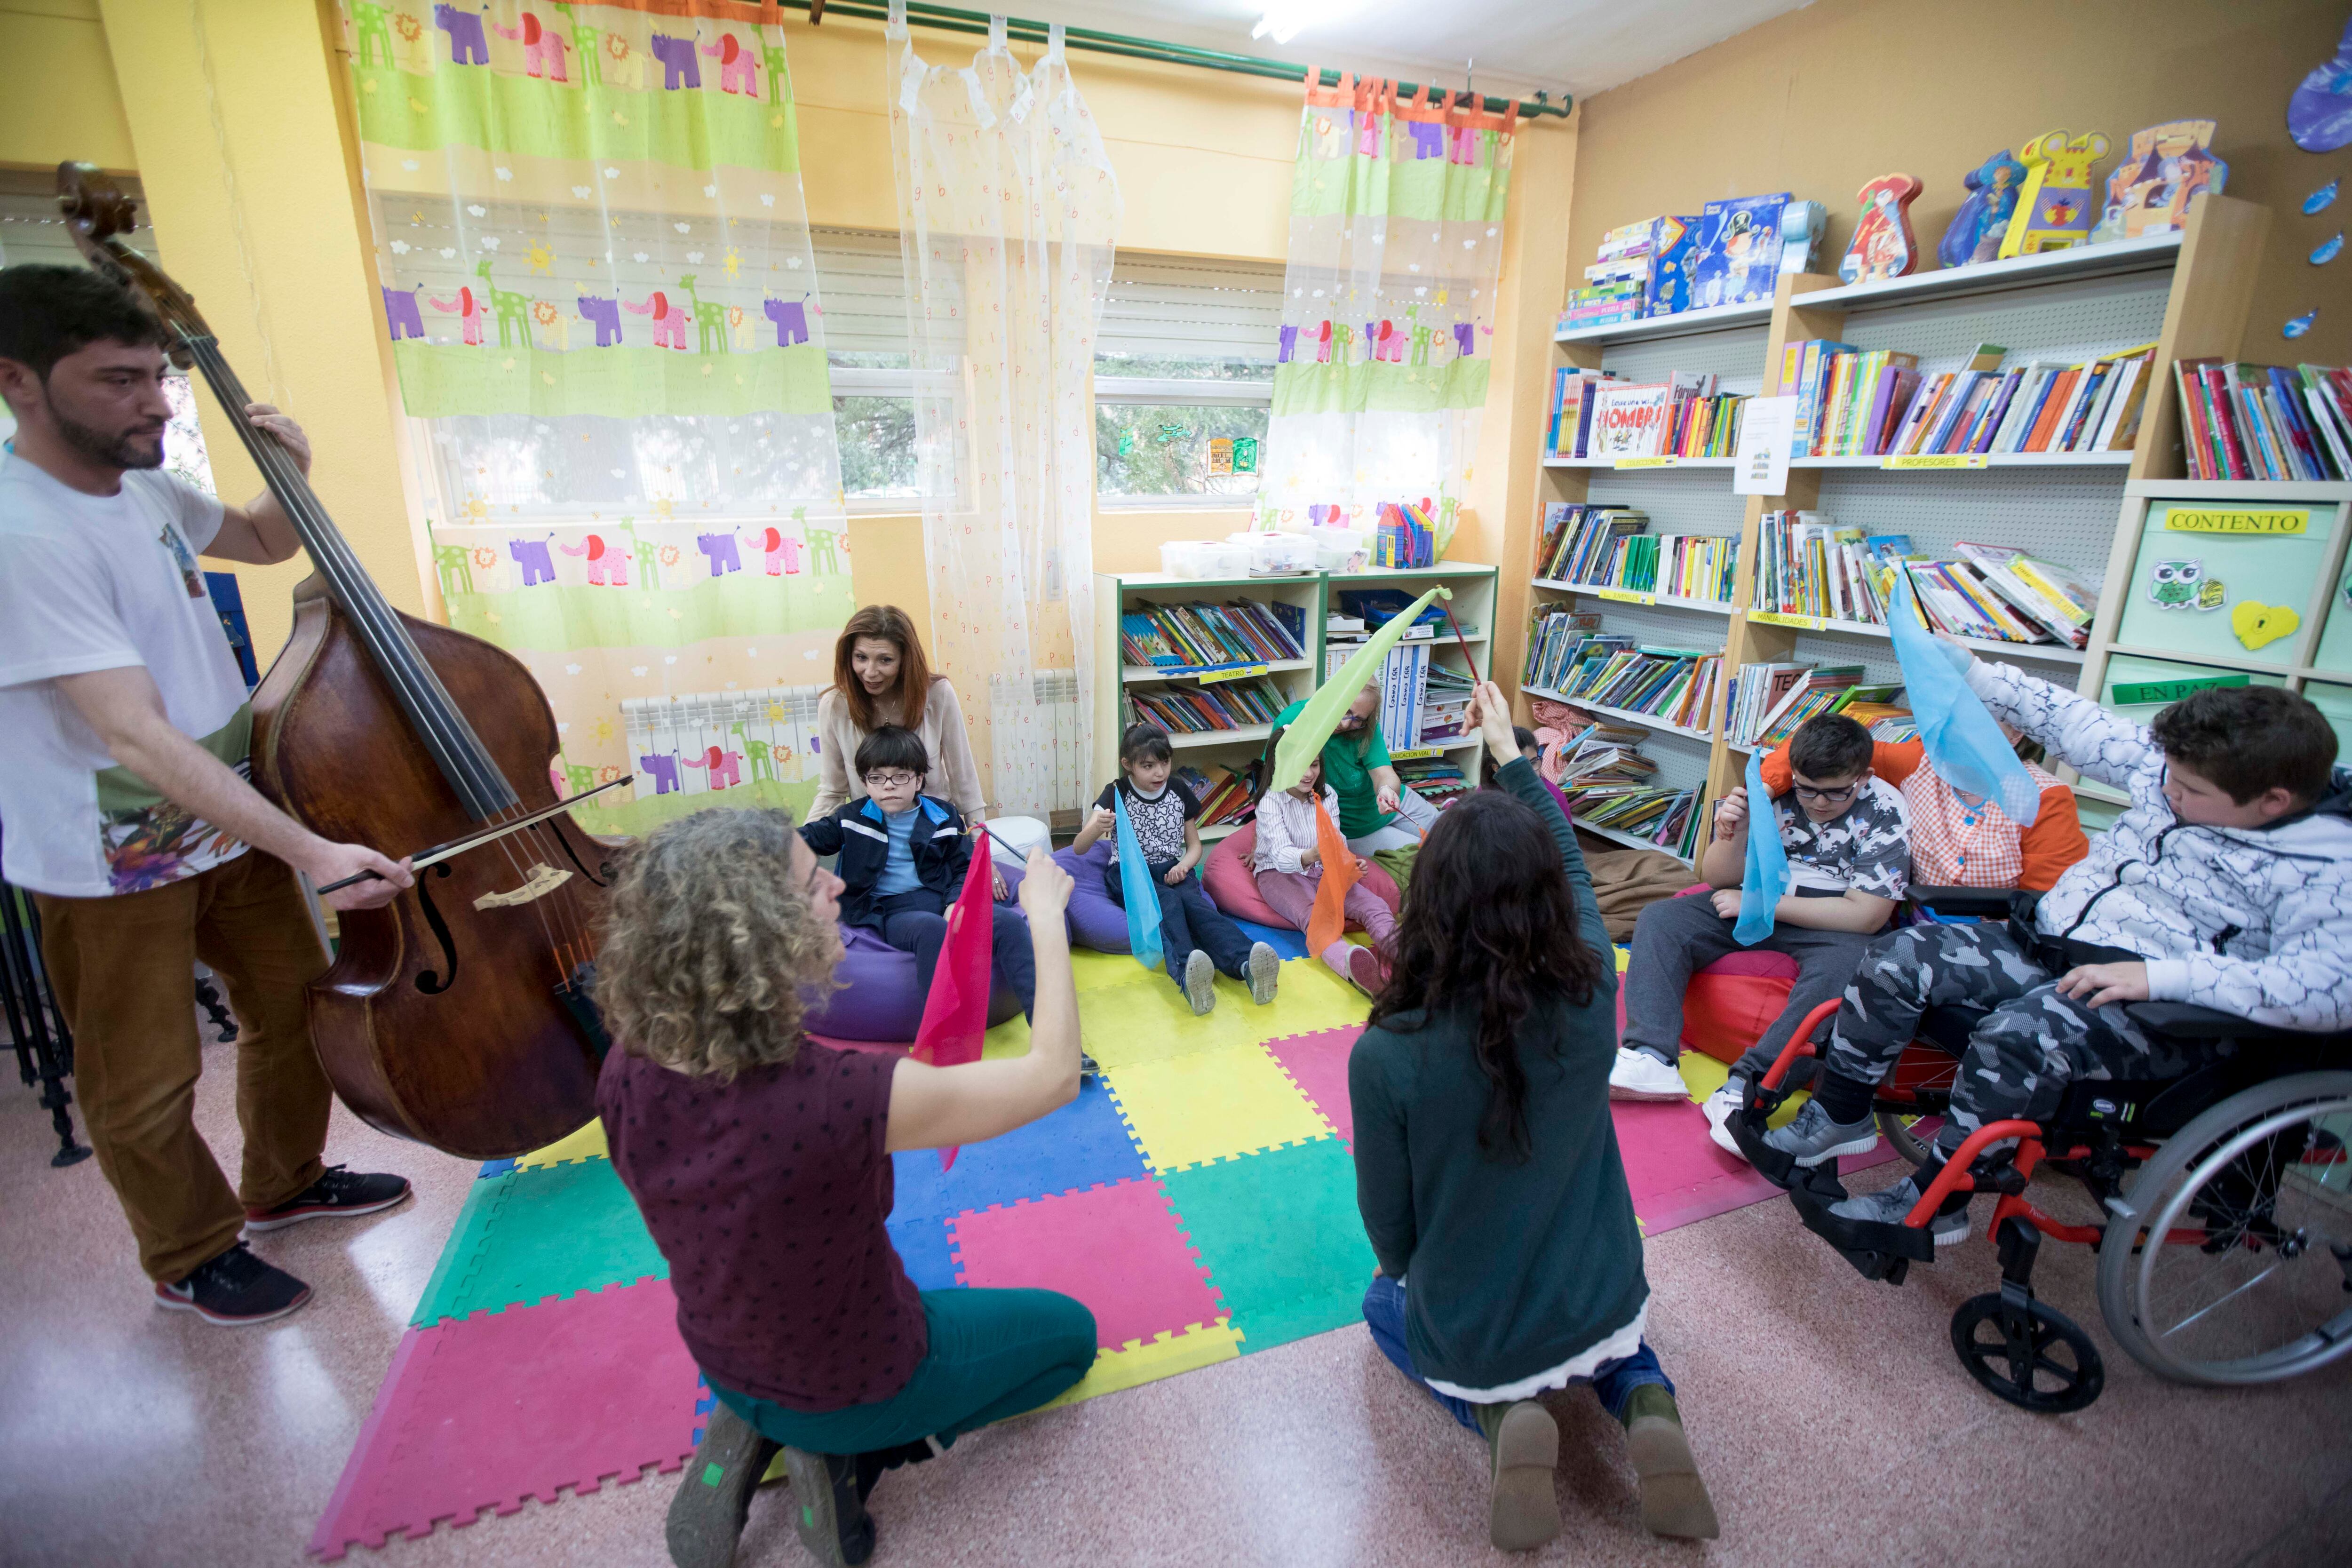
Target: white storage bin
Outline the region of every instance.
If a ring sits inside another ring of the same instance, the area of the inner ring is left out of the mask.
[[[1161,568],[1163,574],[1173,578],[1194,579],[1214,575],[1211,552],[1213,547],[1208,542],[1179,541],[1163,543],[1160,547]]]
[[[1252,531],[1229,535],[1227,542],[1248,552],[1248,572],[1254,575],[1303,574],[1316,570],[1317,549],[1313,541],[1302,534],[1276,531]]]
[[[1318,525],[1310,528],[1307,534],[1316,546],[1316,569],[1326,573],[1350,574],[1363,571],[1370,559],[1369,535],[1356,530]]]

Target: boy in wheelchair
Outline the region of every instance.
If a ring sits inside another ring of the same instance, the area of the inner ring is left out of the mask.
[[[1996,718],[2025,732],[2087,776],[2129,792],[2132,805],[2033,906],[2030,921],[1908,927],[1874,943],[1838,1010],[1832,1046],[1810,1101],[1790,1125],[1763,1135],[1765,1146],[1805,1167],[1875,1146],[1870,1101],[1931,1006],[1989,1008],[1970,1037],[1935,1149],[1911,1179],[1830,1206],[1829,1213],[1851,1221],[1900,1225],[1969,1133],[1992,1121],[2049,1119],[2074,1079],[2176,1078],[2194,1066],[2193,1046],[2141,1027],[2124,1004],[2151,1000],[2191,1004],[2276,1027],[2328,1032],[2352,1027],[2352,774],[2333,767],[2337,741],[2323,714],[2301,695],[2258,686],[2204,689],[2164,710],[2147,729],[2126,721],[2092,700],[1947,644],[1947,651]],[[1949,1196],[1929,1226],[1938,1247],[1967,1237],[1969,1193]]]

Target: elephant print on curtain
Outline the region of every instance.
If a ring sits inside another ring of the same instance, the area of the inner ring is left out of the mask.
[[[829,668],[831,640],[853,607],[823,309],[809,235],[785,28],[751,6],[690,0],[446,0],[437,5],[343,0],[346,49],[387,339],[404,411],[424,434],[411,449],[433,541],[430,591],[451,624],[515,652],[546,690],[562,737],[562,766],[605,783],[634,773],[639,783],[580,808],[584,827],[631,834],[710,799],[712,774],[736,804],[804,805],[814,784],[730,741],[712,766],[707,745],[630,744],[625,705],[799,687]]]

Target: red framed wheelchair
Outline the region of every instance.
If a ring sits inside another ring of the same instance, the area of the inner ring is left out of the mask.
[[[2028,1410],[2053,1415],[2087,1407],[2104,1388],[2104,1359],[2078,1322],[2034,1297],[2031,1275],[2043,1237],[2095,1248],[2099,1310],[2110,1334],[2136,1360],[2168,1380],[2207,1386],[2280,1382],[2329,1363],[2352,1349],[2352,1038],[2278,1029],[2180,1003],[2129,1004],[2135,1023],[2183,1047],[2194,1064],[2186,1075],[2163,1080],[2096,1079],[2072,1083],[2050,1120],[1992,1121],[1969,1136],[1899,1226],[1848,1220],[1829,1212],[1848,1196],[1831,1163],[1809,1170],[1761,1142],[1767,1117],[1787,1100],[1786,1076],[1837,1008],[1828,1002],[1812,1012],[1729,1123],[1736,1142],[1759,1171],[1788,1190],[1803,1221],[1867,1278],[1901,1285],[1911,1263],[1934,1260],[1928,1224],[1947,1197],[1958,1191],[1998,1194],[1990,1226],[2001,1271],[2000,1289],[1966,1300],[1952,1318],[1951,1343],[1965,1370],[1990,1393]],[[1958,1062],[1981,1011],[1934,1007],[1875,1107],[1882,1121],[1905,1124],[1895,1146],[1919,1163],[1925,1151],[1909,1121],[1945,1109]],[[2096,1224],[2068,1224],[2038,1208],[2026,1195],[2032,1176],[2044,1169],[2079,1179],[2106,1219]]]

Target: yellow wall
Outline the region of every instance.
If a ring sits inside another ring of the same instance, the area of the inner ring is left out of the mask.
[[[1911,210],[1917,237],[1929,257],[1964,195],[1960,178],[1992,153],[2053,129],[2102,132],[2119,153],[2133,131],[2171,119],[2217,120],[2216,153],[2231,164],[2227,194],[2272,207],[2274,220],[2242,352],[2254,360],[2343,363],[2352,355],[2347,263],[2318,270],[2305,260],[2310,248],[2345,225],[2343,205],[2314,218],[2299,213],[2301,199],[2332,176],[2352,176],[2352,150],[2317,156],[2294,148],[2284,132],[2284,103],[2302,76],[2332,56],[2346,16],[2340,0],[2073,0],[2053,6],[2040,0],[1822,0],[1584,102],[1569,258],[1580,275],[1607,227],[1662,213],[1696,213],[1707,199],[1785,189],[1825,204],[1832,215],[1820,270],[1833,273],[1851,233],[1859,185],[1879,174],[1911,173],[1927,187]],[[2297,343],[2280,337],[2283,321],[2318,307],[2318,327]],[[2102,184],[2116,154],[2096,170]]]
[[[132,142],[116,85],[98,0],[0,0],[0,62],[5,62],[5,79],[0,79],[0,163],[47,167],[65,161],[91,162],[110,170],[129,171],[136,165]]]

